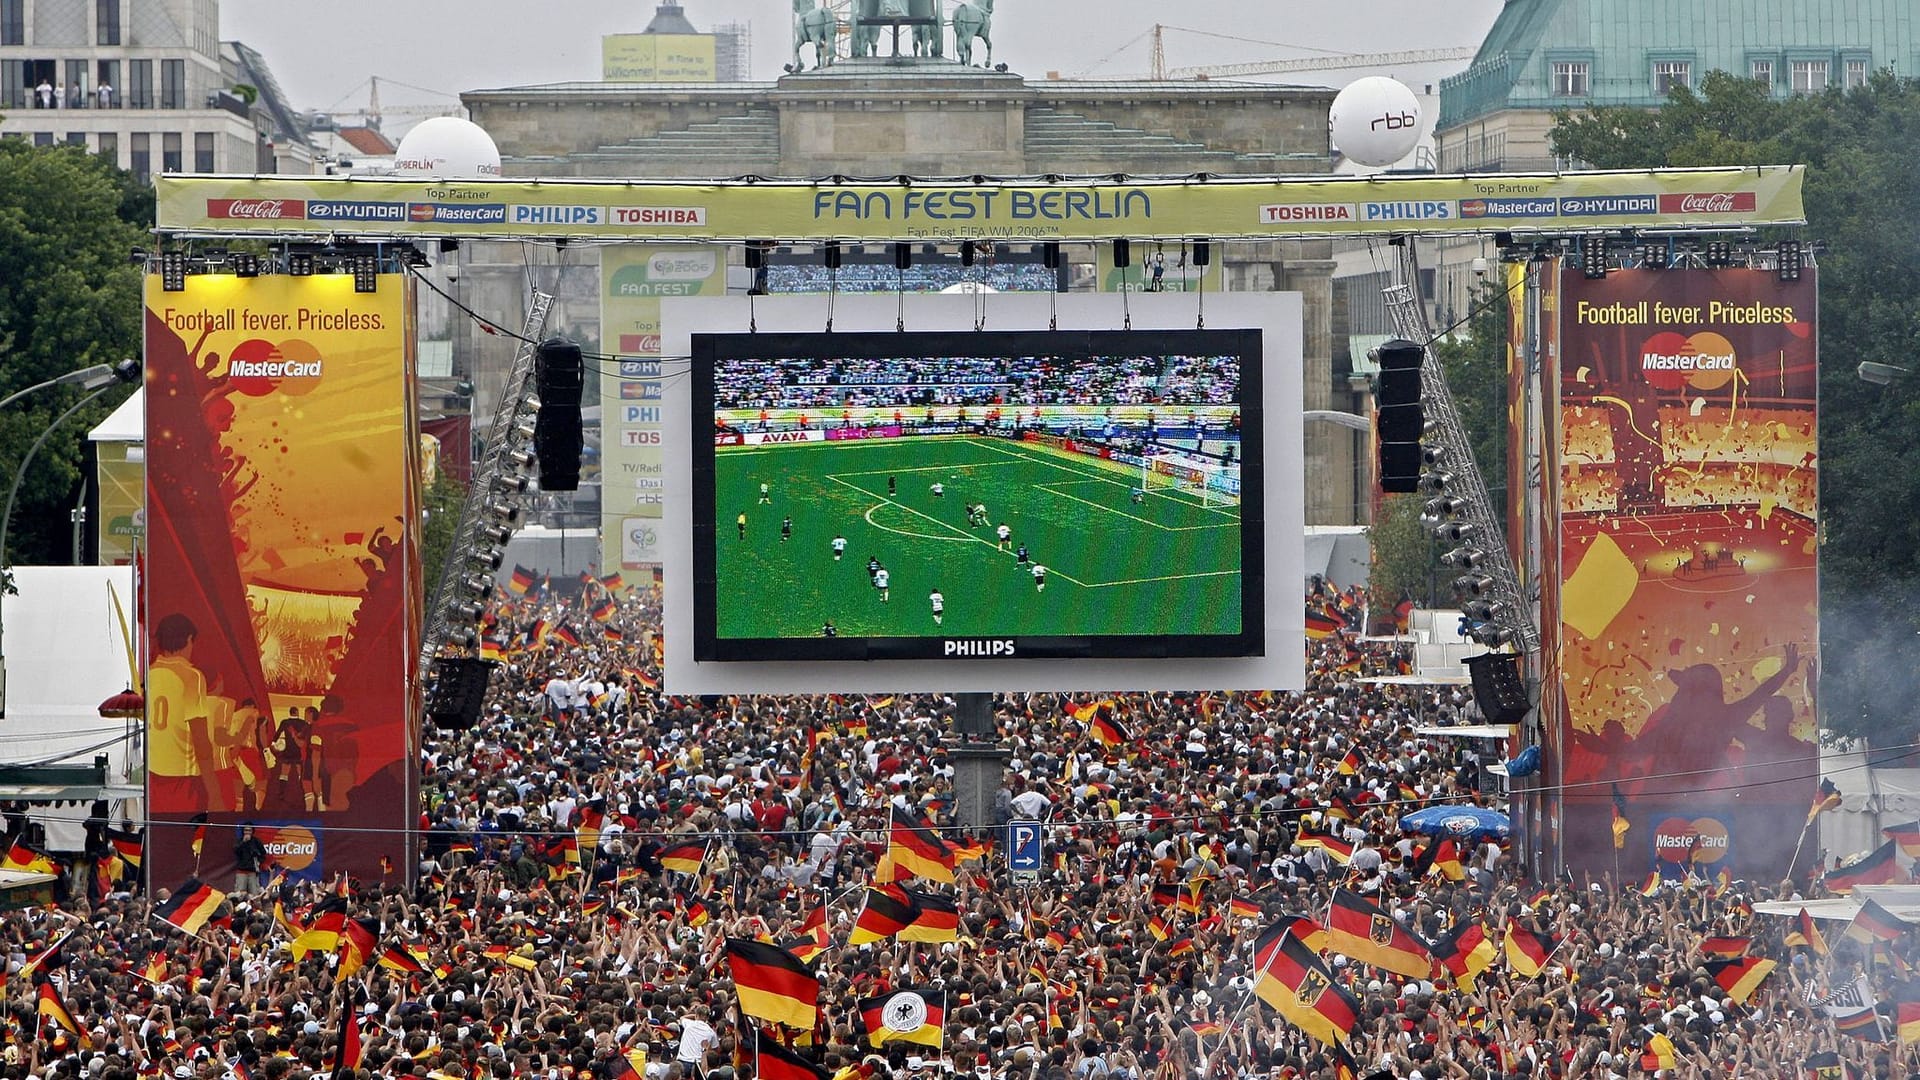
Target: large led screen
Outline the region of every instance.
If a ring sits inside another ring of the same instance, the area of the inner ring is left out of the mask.
[[[692,400],[712,427],[693,447],[695,660],[920,660],[1230,657],[1259,655],[1265,646],[1260,553],[1263,548],[1260,333],[1248,330],[694,334]]]

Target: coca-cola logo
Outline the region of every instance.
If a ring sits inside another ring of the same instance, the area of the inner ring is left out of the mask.
[[[1660,196],[1659,207],[1661,214],[1719,214],[1751,212],[1757,210],[1757,194],[1753,192],[1717,192],[1709,193],[1667,194]]]
[[[305,200],[276,199],[209,199],[207,203],[207,217],[214,219],[275,220],[304,218],[306,214]]]

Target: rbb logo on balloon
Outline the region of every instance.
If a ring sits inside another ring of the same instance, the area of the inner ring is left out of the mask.
[[[1656,860],[1669,863],[1704,865],[1716,864],[1727,858],[1731,852],[1730,835],[1724,822],[1712,817],[1702,817],[1690,820],[1682,817],[1671,817],[1662,821],[1654,830],[1653,841]]]
[[[256,828],[256,836],[266,849],[273,867],[286,870],[291,877],[318,877],[319,841],[310,828],[298,824],[274,827],[262,826]],[[311,870],[312,874],[302,873]]]
[[[1703,391],[1720,389],[1733,382],[1737,369],[1737,358],[1732,343],[1719,333],[1703,332],[1687,336],[1671,330],[1653,335],[1640,348],[1640,365],[1649,384],[1660,390],[1677,390],[1684,386]]]
[[[229,386],[247,396],[262,397],[272,393],[302,395],[313,389],[324,373],[324,362],[317,347],[305,340],[293,339],[276,344],[262,339],[249,339],[235,346],[229,354],[224,375]]]

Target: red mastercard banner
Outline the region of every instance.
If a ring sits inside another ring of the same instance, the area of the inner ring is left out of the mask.
[[[1811,269],[1798,281],[1782,281],[1772,270],[1616,270],[1600,280],[1564,270],[1559,280],[1558,406],[1548,409],[1554,553],[1548,637],[1558,667],[1557,692],[1561,781],[1569,785],[1563,839],[1569,861],[1597,871],[1613,867],[1611,792],[1621,792],[1631,828],[1619,870],[1629,880],[1656,869],[1664,877],[1779,879],[1798,836],[1777,822],[1802,815],[1816,774],[1814,661],[1818,653],[1817,530],[1816,290]]]
[[[401,854],[415,785],[411,776],[421,589],[417,531],[419,440],[412,417],[411,297],[400,275],[380,275],[376,293],[355,293],[351,277],[193,275],[174,293],[148,278],[146,336],[147,571],[143,576],[147,668],[149,856],[145,867],[157,882],[230,874],[240,826],[252,824],[276,868],[298,881],[342,872],[378,880],[382,855]],[[191,843],[202,822],[208,825],[204,845]]]

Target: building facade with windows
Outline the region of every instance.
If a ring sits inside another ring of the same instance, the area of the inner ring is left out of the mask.
[[[313,156],[297,113],[287,103],[260,55],[240,43],[219,40],[219,0],[0,0],[0,137],[26,138],[40,145],[81,144],[142,177],[161,172],[312,172]]]
[[[1909,0],[1507,0],[1466,72],[1442,80],[1435,141],[1438,170],[1444,173],[1555,171],[1581,164],[1554,158],[1549,138],[1556,111],[1609,106],[1658,107],[1676,85],[1697,87],[1708,72],[1719,70],[1764,82],[1777,98],[1864,85],[1875,71],[1889,68],[1903,76],[1920,72],[1920,6]],[[1496,255],[1483,241],[1458,240],[1437,245],[1440,295],[1469,296],[1477,280],[1471,262]]]

